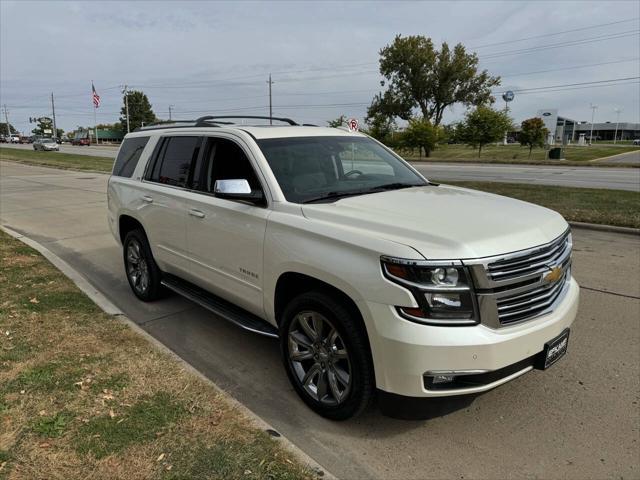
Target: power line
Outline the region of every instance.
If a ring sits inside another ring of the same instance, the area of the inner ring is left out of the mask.
[[[547,73],[559,71],[571,70],[604,65],[623,63],[640,60],[640,57],[614,61],[613,61],[579,65],[558,68],[545,70],[541,70],[528,72],[501,74],[500,77],[505,78],[510,78],[520,76],[530,75],[543,73]]]
[[[497,42],[473,47],[469,48],[473,50],[477,49],[507,44],[517,43],[529,40],[541,38],[547,38],[553,36],[562,35],[562,34],[575,32],[619,24],[633,22],[640,20],[640,17],[630,19],[622,20],[606,23],[583,27],[557,32],[532,36],[513,40]]]
[[[613,79],[594,81],[588,82],[584,82],[565,84],[554,85],[541,87],[537,87],[524,89],[520,89],[512,90],[516,93],[519,93],[529,91],[533,91],[550,89],[554,88],[574,86],[591,85],[606,83],[621,81],[636,80],[640,79],[640,76],[636,76],[634,77],[630,77]]]

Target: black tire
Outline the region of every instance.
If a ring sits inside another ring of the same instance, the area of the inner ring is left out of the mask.
[[[334,420],[344,420],[358,415],[368,406],[374,394],[375,388],[374,371],[366,334],[354,314],[341,302],[331,295],[320,291],[313,291],[302,294],[291,301],[284,310],[280,324],[280,340],[282,357],[286,372],[294,388],[303,401],[313,410],[324,417]],[[312,338],[302,326],[303,320],[307,326],[313,323],[315,333],[315,321],[321,321],[324,326],[320,328],[321,334],[316,336],[317,343],[305,346],[305,342]],[[303,382],[309,376],[312,369],[316,384],[310,383],[305,387]],[[299,343],[301,332],[306,339]],[[322,342],[322,332],[326,334],[326,339]],[[319,400],[321,390],[326,393]],[[343,382],[348,377],[348,386]],[[312,314],[318,314],[317,320]],[[299,351],[301,345],[305,350]]]
[[[133,292],[140,300],[147,302],[153,301],[162,297],[164,293],[161,283],[162,273],[154,260],[145,232],[139,229],[135,229],[126,234],[123,244],[123,257],[126,277]],[[138,276],[134,274],[136,270],[136,264],[131,254],[135,252],[140,256],[137,265]]]

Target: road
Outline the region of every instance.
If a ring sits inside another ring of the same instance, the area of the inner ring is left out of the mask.
[[[117,145],[82,146],[75,146],[68,144],[62,144],[60,147],[60,152],[65,153],[83,155],[104,157],[111,158],[115,158],[118,149]],[[0,144],[0,147],[13,148],[27,150],[33,150],[33,146],[29,144]]]
[[[428,178],[437,181],[478,181],[537,184],[542,185],[553,185],[627,190],[640,192],[640,169],[634,168],[606,168],[555,166],[534,166],[499,164],[435,163],[417,163],[413,163],[419,171]],[[113,146],[80,146],[62,145],[60,152],[110,157],[115,157],[117,148]],[[31,145],[14,145],[2,144],[12,148],[31,149]],[[630,153],[640,155],[640,151]]]
[[[106,227],[106,176],[0,163],[0,223],[38,240],[73,266],[139,325],[267,421],[332,472],[345,479],[482,478],[639,478],[640,380],[640,237],[575,229],[574,273],[582,286],[579,317],[573,327],[568,356],[546,372],[533,371],[508,384],[474,399],[472,403],[451,401],[446,407],[434,405],[431,420],[396,420],[382,416],[374,406],[357,419],[340,423],[328,421],[310,412],[292,391],[281,365],[276,341],[240,330],[177,295],[149,305],[135,300],[124,277],[120,249]]]

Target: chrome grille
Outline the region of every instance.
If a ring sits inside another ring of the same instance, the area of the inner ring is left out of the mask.
[[[497,306],[499,322],[504,325],[521,321],[537,315],[547,310],[558,298],[563,291],[566,284],[570,276],[570,269],[567,269],[562,277],[557,281],[519,294],[503,297],[496,300]]]
[[[568,232],[555,241],[536,249],[529,250],[521,256],[511,256],[510,258],[497,261],[487,264],[487,274],[490,279],[494,281],[503,281],[543,272],[548,270],[548,265],[553,265],[558,263],[570,251],[571,247]]]
[[[465,261],[472,274],[477,295],[481,322],[489,327],[497,328],[529,320],[540,315],[548,313],[559,303],[567,292],[571,277],[571,260],[572,242],[569,229],[564,234],[547,244],[522,251],[493,257]],[[562,276],[553,282],[548,276],[556,266],[562,269]]]

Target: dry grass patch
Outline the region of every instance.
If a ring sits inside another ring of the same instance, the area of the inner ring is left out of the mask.
[[[312,478],[312,474],[298,463],[265,433],[252,428],[248,421],[209,385],[188,371],[171,357],[159,351],[119,320],[104,313],[41,256],[0,231],[0,425],[0,479],[69,479],[244,478]]]

